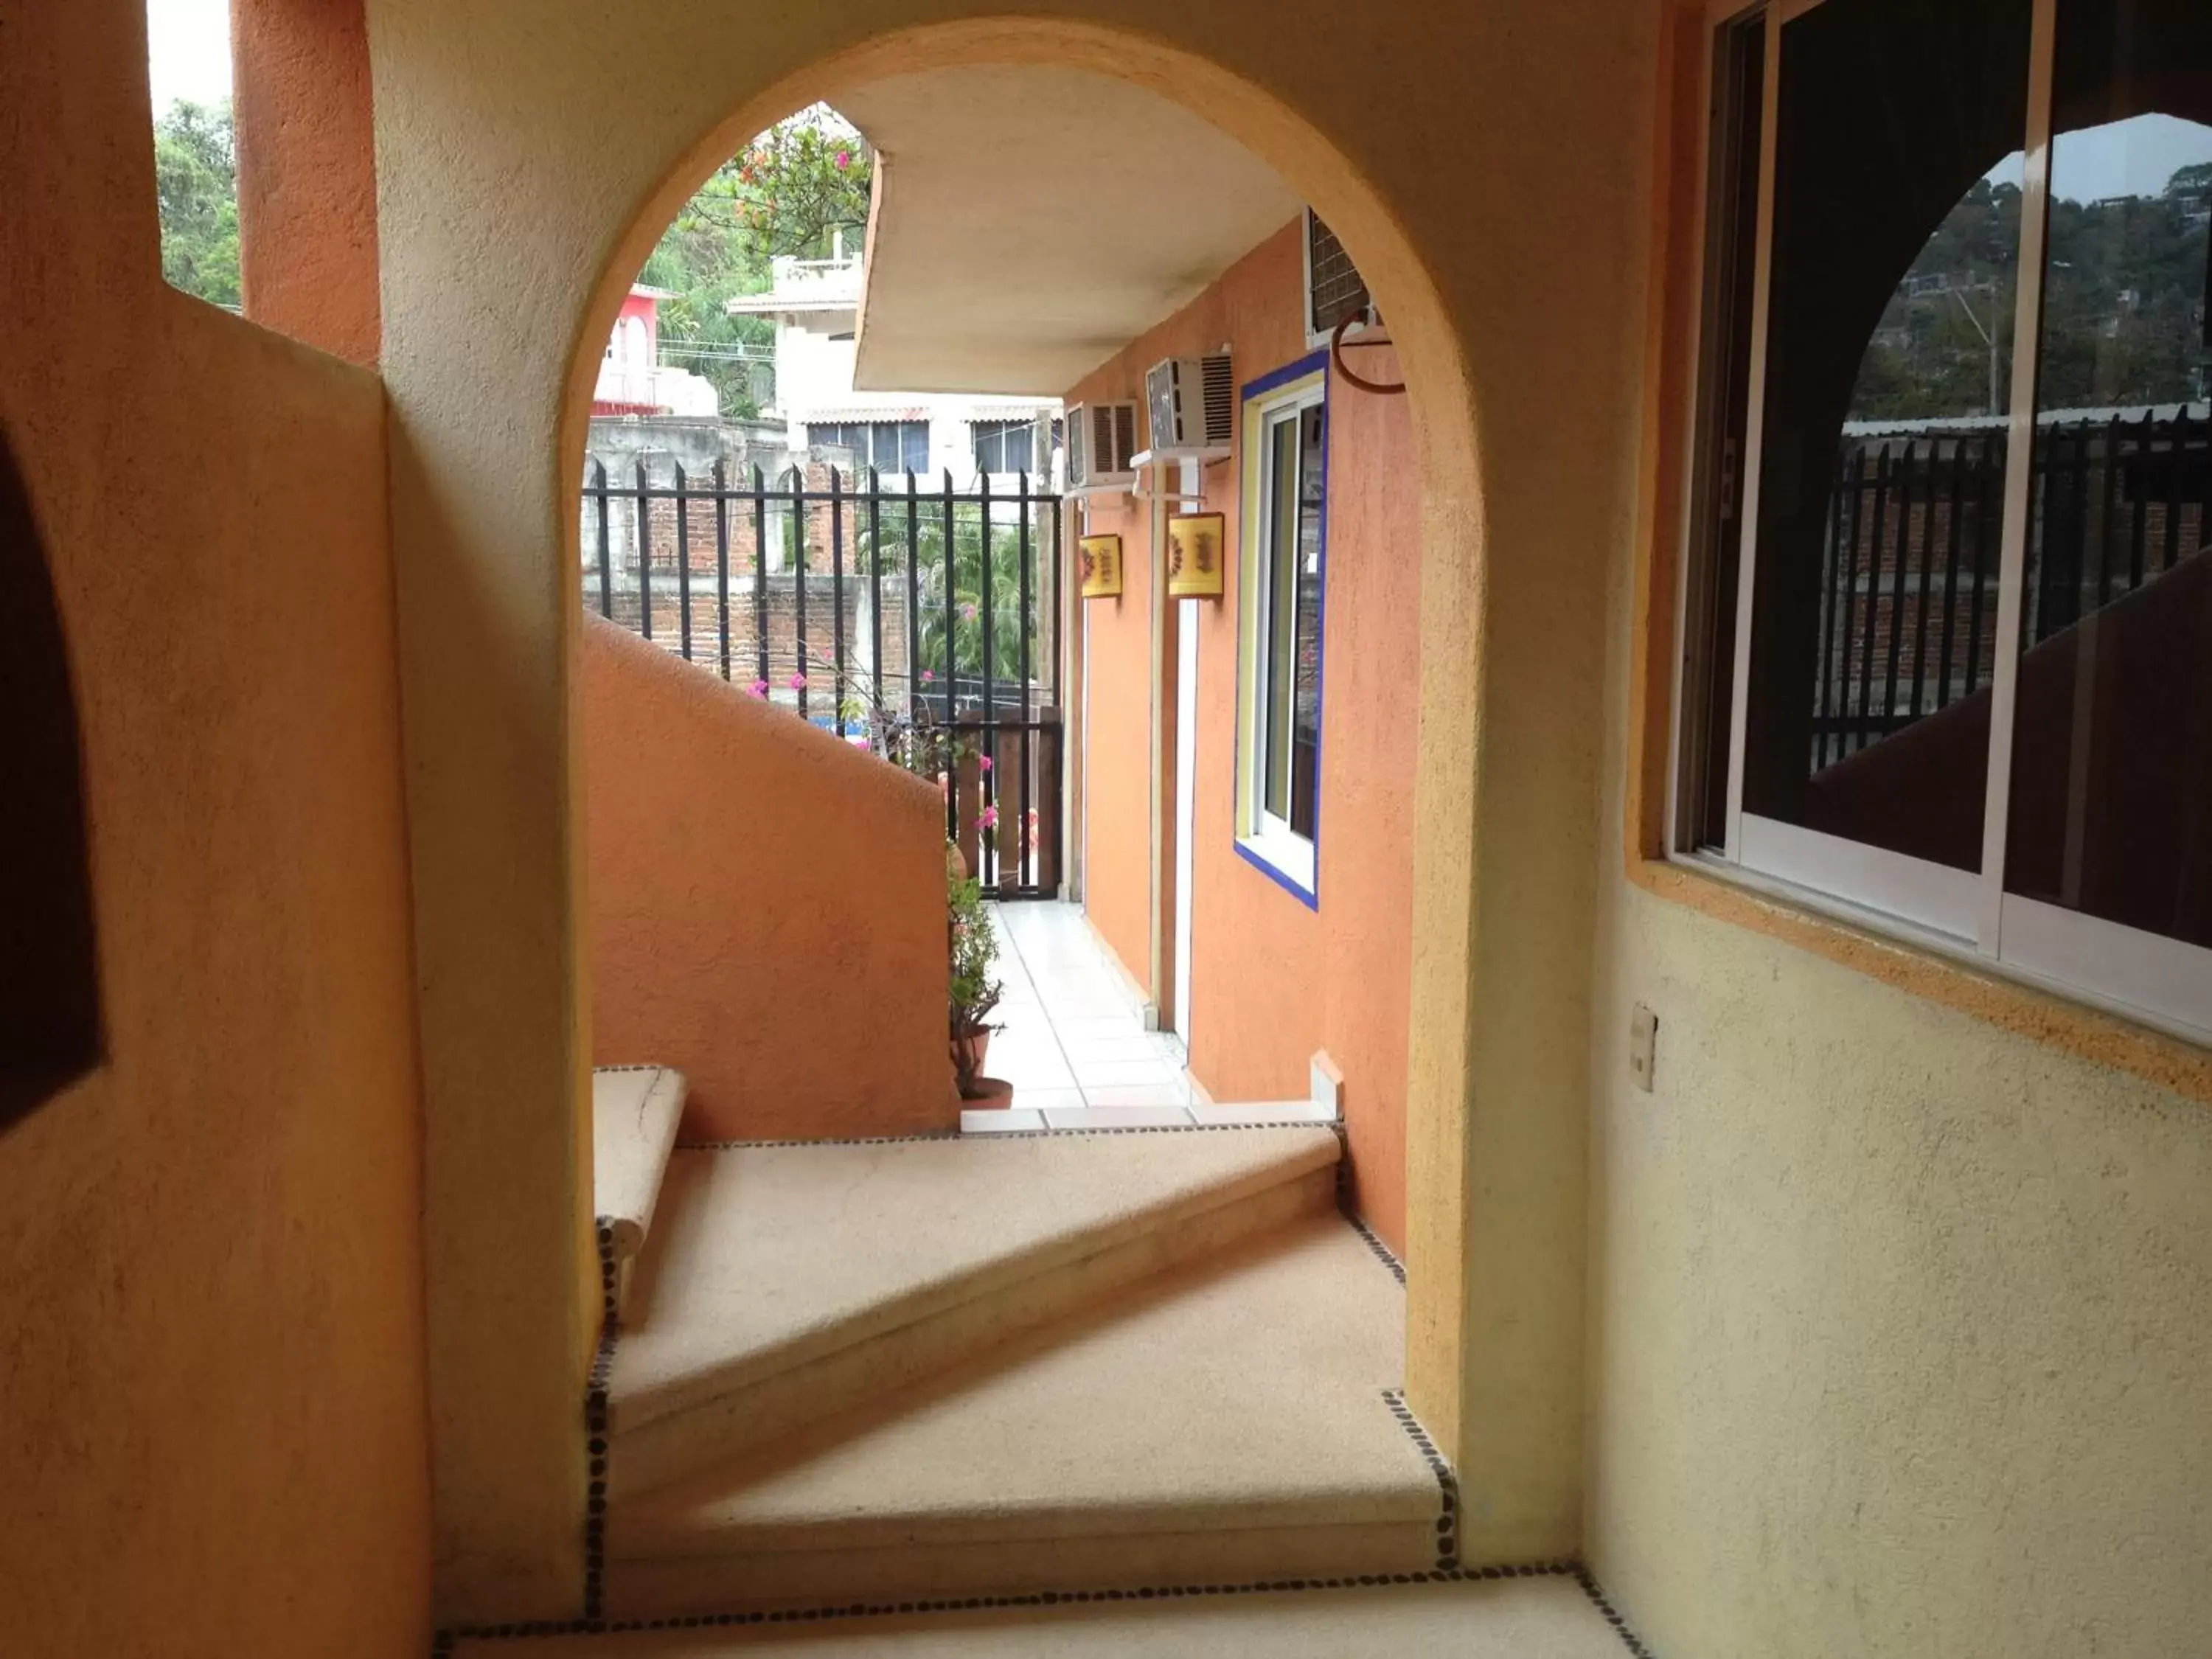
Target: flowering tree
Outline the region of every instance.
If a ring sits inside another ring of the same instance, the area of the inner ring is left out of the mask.
[[[717,171],[678,214],[641,273],[641,280],[672,294],[659,307],[663,350],[716,383],[725,414],[747,417],[757,411],[745,347],[760,353],[773,342],[773,325],[765,318],[729,316],[725,303],[736,295],[765,290],[770,284],[770,261],[775,256],[826,257],[842,231],[852,246],[867,221],[873,157],[858,132],[827,106],[817,105],[762,133]]]
[[[823,258],[832,253],[839,232],[858,233],[866,225],[872,182],[872,159],[858,133],[825,106],[817,106],[766,131],[716,176],[734,173],[731,198],[737,223],[752,237],[763,254]]]

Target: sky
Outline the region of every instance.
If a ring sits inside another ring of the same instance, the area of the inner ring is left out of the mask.
[[[179,99],[210,105],[228,99],[231,95],[232,76],[229,35],[229,0],[148,0],[149,52],[153,108],[162,112]]]
[[[2212,161],[2212,128],[2162,114],[2148,114],[2098,127],[2057,136],[2053,155],[2053,192],[2058,198],[2086,203],[2121,196],[2148,196],[2160,193],[2173,173],[2186,166]],[[1987,175],[1993,182],[2021,185],[2025,173],[2018,153]]]

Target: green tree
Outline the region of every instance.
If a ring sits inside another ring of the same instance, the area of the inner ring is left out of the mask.
[[[156,182],[164,276],[176,288],[218,306],[237,310],[240,299],[235,142],[231,107],[227,101],[210,107],[181,100],[156,121],[155,134]]]
[[[825,106],[815,106],[762,134],[719,169],[679,211],[641,271],[641,280],[676,296],[662,302],[660,337],[665,356],[715,382],[725,414],[744,418],[757,412],[750,362],[763,360],[775,332],[769,319],[728,315],[726,301],[769,288],[773,257],[824,258],[834,251],[842,232],[847,247],[855,248],[867,217],[872,158],[860,134]]]
[[[1042,520],[1030,526],[1030,607],[1025,617],[1021,605],[1023,539],[1017,524],[1000,520],[991,525],[989,604],[992,678],[1002,688],[1018,686],[1024,626],[1036,629],[1041,617],[1040,550],[1050,548],[1049,532]],[[984,538],[980,510],[970,503],[955,508],[950,615],[952,674],[960,703],[978,702],[984,661]],[[917,689],[926,695],[942,696],[947,670],[946,567],[942,517],[934,513],[918,522],[917,587],[919,662],[934,678],[933,684]],[[905,568],[904,529],[886,524],[882,565],[888,580]],[[872,568],[870,544],[865,532],[855,539],[861,568]],[[1030,668],[1033,676],[1045,672],[1041,643],[1032,643]]]

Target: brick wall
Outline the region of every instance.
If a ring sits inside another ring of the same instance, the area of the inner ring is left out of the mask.
[[[854,695],[867,696],[878,625],[867,603],[871,584],[866,577],[810,570],[805,579],[802,650],[800,582],[792,572],[738,573],[734,564],[727,607],[731,681],[744,685],[765,678],[776,702],[796,702],[792,675],[806,674],[809,714],[825,717],[831,710],[841,615],[848,689]],[[612,595],[611,619],[641,634],[648,597],[653,642],[675,654],[684,654],[684,580],[672,563],[665,573],[656,568],[644,589],[617,587]],[[905,699],[908,630],[903,578],[885,575],[881,588],[880,632],[885,699],[898,703]],[[723,616],[712,564],[699,574],[696,560],[689,584],[690,659],[720,672]],[[597,582],[586,579],[586,604],[595,611],[602,608]],[[760,646],[765,633],[767,672],[763,674]]]

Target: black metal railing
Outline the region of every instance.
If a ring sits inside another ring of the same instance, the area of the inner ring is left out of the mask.
[[[1845,440],[1830,497],[1814,667],[1812,764],[1817,770],[1984,688],[1992,681],[2008,438],[2001,428],[1983,427],[1879,433]],[[2212,422],[2172,408],[2099,421],[2055,422],[2037,430],[2022,635],[2030,647],[2162,573],[2205,541],[2207,489],[2212,488]]]
[[[773,483],[756,466],[734,479],[724,463],[702,474],[639,460],[621,480],[596,459],[588,462],[582,495],[584,599],[604,616],[816,724],[859,741],[882,729],[884,716],[922,721],[943,733],[953,755],[944,774],[947,830],[988,886],[1002,896],[1051,896],[1060,884],[1062,721],[1058,683],[1061,501],[1024,474],[995,492],[988,475],[963,490],[947,475],[933,489],[910,473],[889,487],[872,469],[853,475],[822,464],[784,471]]]

